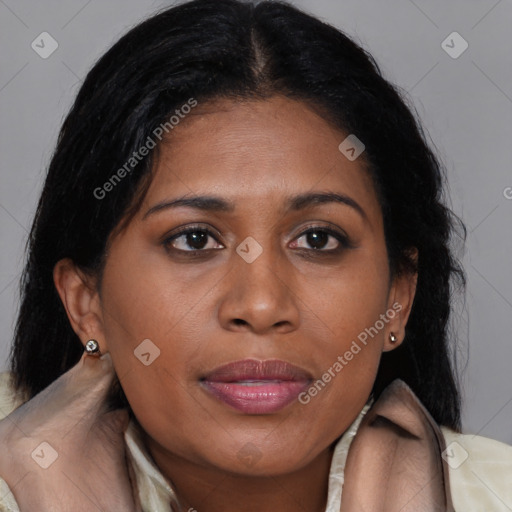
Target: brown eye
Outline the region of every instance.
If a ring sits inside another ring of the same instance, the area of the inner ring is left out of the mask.
[[[181,251],[186,251],[188,252],[224,248],[215,238],[212,233],[207,230],[194,228],[189,230],[183,231],[172,236],[165,240],[164,243],[166,247]]]
[[[331,251],[335,251],[342,247],[346,247],[349,245],[345,236],[339,233],[326,229],[314,228],[302,233],[293,243],[293,248],[308,249],[322,251],[326,252]]]
[[[318,231],[316,232],[311,232],[307,233],[306,237],[306,241],[308,245],[310,245],[314,249],[321,249],[325,248],[328,244],[330,236],[324,232]]]

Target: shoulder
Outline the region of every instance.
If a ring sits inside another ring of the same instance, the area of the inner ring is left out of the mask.
[[[19,405],[21,404],[21,401],[17,399],[16,395],[11,385],[11,374],[9,371],[0,372],[0,419],[3,419]],[[0,477],[0,512],[19,512],[19,509],[13,496],[6,482]]]
[[[22,402],[16,394],[11,383],[12,375],[10,371],[4,371],[0,373],[0,419],[4,418],[12,412],[15,408],[19,406]]]
[[[477,511],[510,512],[512,508],[512,447],[501,442],[480,436],[475,435],[459,434],[446,427],[440,427],[446,441],[446,449],[443,453],[443,457],[449,465],[449,471],[450,487],[455,510],[473,510]]]
[[[20,512],[19,508],[13,495],[6,482],[0,477],[0,512]]]

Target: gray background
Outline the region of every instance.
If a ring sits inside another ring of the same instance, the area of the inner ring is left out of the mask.
[[[510,57],[512,37],[512,4],[510,0],[460,0],[447,3],[441,0],[394,0],[383,2],[376,0],[293,0],[295,4],[344,30],[374,55],[387,78],[402,87],[416,108],[439,155],[447,167],[452,208],[466,222],[469,236],[463,262],[468,274],[467,304],[458,303],[453,324],[460,338],[459,365],[463,369],[465,430],[512,444],[512,383],[510,367],[512,360],[512,273],[510,269],[512,245],[512,66]],[[0,110],[1,114],[0,209],[1,248],[0,255],[0,370],[6,369],[17,305],[17,284],[23,261],[23,248],[46,168],[55,144],[59,128],[84,76],[100,55],[130,27],[170,2],[142,0],[67,0],[0,0]],[[31,47],[31,42],[44,31],[48,31],[60,46],[48,59],[42,59]],[[469,43],[468,49],[455,60],[440,45],[455,30]]]

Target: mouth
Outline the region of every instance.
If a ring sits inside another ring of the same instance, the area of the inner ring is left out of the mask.
[[[298,398],[298,395],[308,387],[313,379],[311,374],[305,370],[282,360],[270,360],[262,361],[251,359],[247,359],[227,364],[217,368],[200,379],[201,386],[211,395],[225,404],[246,414],[271,414],[279,411]]]

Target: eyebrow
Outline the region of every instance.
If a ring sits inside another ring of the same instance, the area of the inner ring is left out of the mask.
[[[171,200],[166,200],[153,206],[144,214],[143,219],[158,212],[172,208],[183,207],[192,208],[207,212],[233,212],[235,209],[235,204],[217,196],[194,196],[192,197],[184,197]],[[329,203],[336,203],[345,205],[350,207],[357,212],[364,220],[368,221],[368,218],[363,208],[353,199],[347,195],[334,193],[324,192],[320,193],[306,193],[290,197],[287,201],[286,211],[299,211],[315,205]]]

